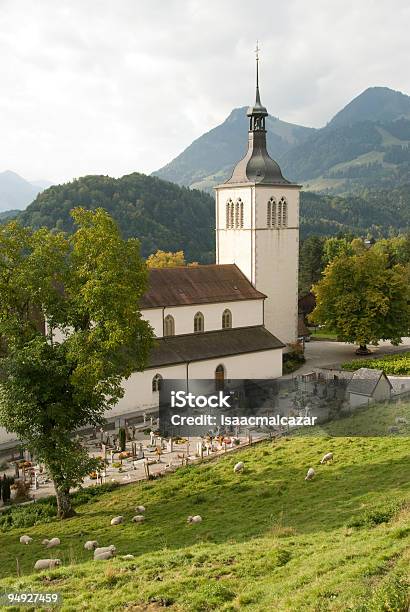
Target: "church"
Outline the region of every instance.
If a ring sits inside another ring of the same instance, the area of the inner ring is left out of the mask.
[[[214,379],[220,383],[224,380],[277,378],[282,375],[282,355],[289,345],[297,341],[298,311],[299,195],[301,186],[285,180],[278,164],[270,157],[267,150],[265,122],[268,113],[260,99],[258,65],[257,59],[255,104],[248,109],[249,126],[247,153],[234,168],[230,178],[216,188],[216,263],[212,265],[151,269],[149,273],[149,288],[140,302],[142,316],[153,327],[157,341],[152,351],[145,371],[132,374],[124,383],[125,395],[108,416],[131,418],[142,412],[150,413],[158,409],[159,392],[162,379]]]

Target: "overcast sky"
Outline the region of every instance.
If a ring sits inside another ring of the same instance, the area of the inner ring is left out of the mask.
[[[171,160],[197,137],[223,121],[233,108],[249,104],[254,98],[254,42],[259,38],[261,49],[261,96],[270,113],[285,120],[309,126],[321,127],[342,107],[368,86],[384,85],[410,94],[410,3],[406,0],[260,0],[256,2],[241,0],[0,0],[0,170],[12,169],[29,179],[61,181],[92,173],[120,176],[133,171],[151,172]]]

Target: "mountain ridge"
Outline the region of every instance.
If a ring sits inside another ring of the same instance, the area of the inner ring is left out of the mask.
[[[344,194],[351,192],[357,193],[370,186],[381,186],[385,188],[410,182],[410,96],[386,87],[377,86],[366,89],[347,104],[322,128],[310,128],[288,123],[272,116],[267,117],[267,140],[269,153],[279,163],[286,178],[296,182],[303,182],[306,189],[313,191]],[[167,165],[152,174],[180,184],[211,192],[215,185],[226,180],[236,162],[243,157],[246,147],[247,122],[245,106],[234,110],[223,122],[198,138]]]

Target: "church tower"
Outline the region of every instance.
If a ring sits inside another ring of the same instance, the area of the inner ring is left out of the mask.
[[[216,264],[235,263],[257,289],[266,295],[264,315],[265,327],[285,344],[294,343],[297,339],[298,313],[298,263],[299,241],[299,195],[301,186],[293,184],[284,178],[279,166],[267,153],[265,120],[269,113],[261,103],[259,89],[259,58],[257,52],[256,65],[256,100],[253,107],[249,107],[247,114],[249,118],[248,149],[243,159],[237,163],[230,178],[224,183],[216,187]]]

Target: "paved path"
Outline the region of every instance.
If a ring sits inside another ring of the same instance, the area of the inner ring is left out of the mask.
[[[335,364],[339,364],[352,359],[361,359],[355,353],[357,346],[341,342],[314,340],[305,344],[305,354],[306,362],[302,367],[292,374],[284,375],[283,378],[292,378],[293,376],[309,372],[315,367]],[[410,350],[410,338],[403,338],[403,343],[397,347],[391,345],[390,342],[380,342],[378,347],[369,346],[373,355],[382,355],[396,353],[405,350]]]

